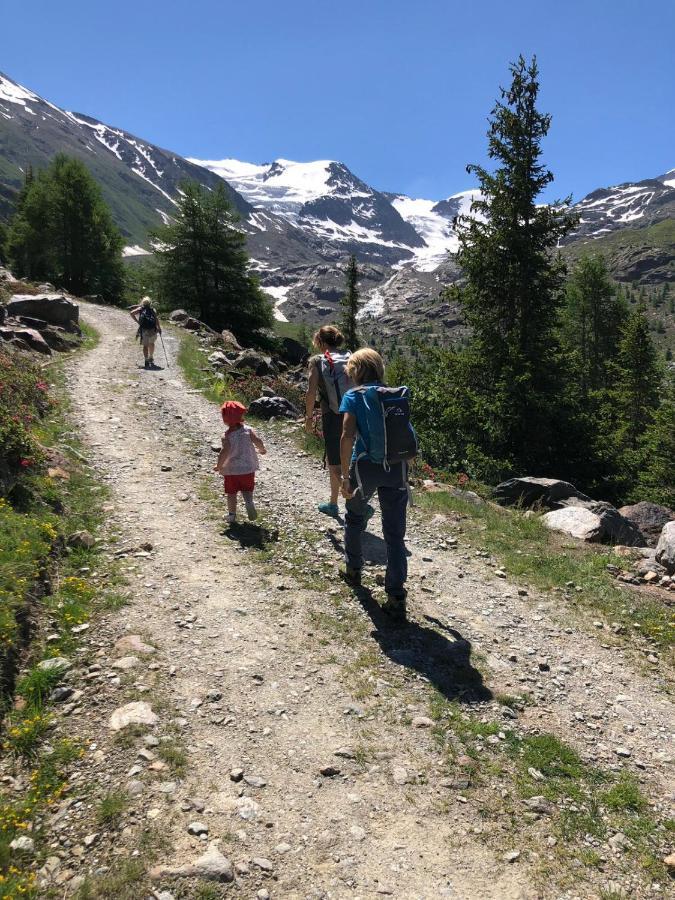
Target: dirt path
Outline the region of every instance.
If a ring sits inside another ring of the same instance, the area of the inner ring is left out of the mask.
[[[185,385],[175,362],[177,338],[165,336],[171,368],[153,372],[142,371],[129,317],[116,310],[86,306],[82,314],[102,334],[99,346],[82,357],[70,376],[75,413],[102,477],[112,488],[120,547],[152,543],[152,552],[128,557],[124,564],[133,589],[133,603],[114,618],[111,628],[142,635],[159,650],[125,684],[152,699],[152,684],[158,681],[171,700],[159,717],[185,740],[189,757],[186,777],[160,791],[148,771],[135,775],[144,785],[140,809],[173,841],[172,862],[183,863],[198,855],[205,842],[188,834],[187,824],[200,820],[237,868],[242,897],[363,898],[386,894],[399,898],[509,898],[598,896],[581,888],[554,894],[532,886],[526,854],[515,866],[503,860],[511,836],[484,834],[480,809],[446,784],[446,760],[430,729],[414,718],[428,715],[429,682],[449,698],[481,702],[488,716],[507,721],[508,712],[487,691],[533,695],[520,724],[550,730],[574,744],[587,760],[636,772],[653,797],[667,798],[673,709],[645,675],[637,675],[626,658],[594,637],[558,623],[550,601],[524,596],[465,551],[447,549],[431,527],[414,518],[410,531],[412,625],[404,633],[390,629],[374,603],[353,603],[354,629],[351,644],[332,593],[341,532],[314,510],[323,493],[324,473],[278,428],[269,428],[257,498],[265,522],[295,536],[267,569],[234,541],[225,539],[202,486],[215,461],[210,445],[223,431],[215,408]],[[486,687],[468,659],[471,650],[484,658]],[[297,587],[297,557],[305,554],[307,588]],[[375,531],[368,550],[377,560],[382,550]],[[231,769],[242,768],[251,781],[232,782]],[[103,662],[126,655],[102,647]],[[327,765],[340,771],[331,777],[320,774]],[[328,623],[320,621],[322,605],[330,613]]]

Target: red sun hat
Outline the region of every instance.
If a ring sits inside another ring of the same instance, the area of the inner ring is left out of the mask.
[[[226,401],[221,407],[221,415],[224,423],[230,426],[241,422],[248,409],[238,401]]]

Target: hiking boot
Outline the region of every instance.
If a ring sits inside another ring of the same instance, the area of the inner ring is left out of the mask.
[[[150,361],[149,359],[145,359],[144,363],[144,367],[145,369],[149,369],[150,367]]]
[[[393,621],[401,624],[406,622],[406,599],[407,593],[404,591],[398,594],[386,593],[387,600],[382,604],[382,608],[385,613],[390,616]]]
[[[347,584],[352,587],[361,587],[361,581],[362,569],[354,569],[346,565],[344,568],[339,570],[339,577]]]
[[[253,501],[251,501],[246,503],[246,508],[248,519],[253,522],[257,517],[258,513]]]
[[[318,510],[322,513],[331,517],[336,518],[339,516],[339,508],[337,504],[326,502],[318,505]]]

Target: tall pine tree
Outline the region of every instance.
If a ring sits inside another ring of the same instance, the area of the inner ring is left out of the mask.
[[[357,317],[360,306],[360,297],[358,287],[358,281],[359,275],[356,257],[352,254],[349,260],[346,276],[346,289],[345,294],[341,300],[342,314],[341,325],[345,340],[345,347],[352,352],[359,348],[360,342],[357,325]]]
[[[229,329],[243,342],[262,343],[269,342],[260,330],[271,327],[273,321],[271,305],[248,270],[248,256],[245,249],[245,236],[237,226],[238,216],[229,203],[223,185],[209,192],[194,181],[183,184],[174,221],[156,231],[159,299],[169,308],[184,307],[216,330]]]
[[[63,154],[58,154],[47,169],[34,176],[29,171],[11,224],[8,242],[8,255],[17,275],[37,280],[49,280],[77,295],[96,294],[111,302],[119,300],[123,291],[122,238],[114,223],[97,184],[84,164]]]
[[[641,438],[647,428],[651,423],[659,403],[659,393],[662,380],[662,373],[656,350],[650,337],[644,304],[640,303],[629,316],[624,327],[619,348],[619,375],[615,390],[616,406],[618,417],[618,437],[621,444],[629,451],[637,450]]]
[[[613,380],[621,330],[628,314],[627,305],[619,296],[609,276],[604,259],[599,256],[584,255],[575,266],[567,285],[565,306],[563,312],[563,338],[565,347],[573,354],[579,377],[582,400],[587,401],[589,393],[608,388]]]
[[[640,461],[636,484],[631,495],[634,500],[649,500],[675,509],[675,376],[671,376],[669,385],[654,416],[653,420],[644,433],[640,442]]]
[[[540,194],[554,179],[541,160],[541,144],[550,127],[550,117],[536,108],[539,85],[536,58],[528,64],[522,56],[511,67],[512,82],[492,111],[488,136],[488,156],[498,164],[493,173],[478,164],[466,168],[477,177],[482,195],[471,209],[478,216],[458,221],[459,250],[458,259],[467,281],[458,294],[473,335],[469,347],[472,377],[467,389],[474,394],[477,418],[486,424],[479,438],[482,451],[515,469],[540,472],[551,469],[560,450],[561,419],[557,409],[561,387],[557,361],[557,328],[565,268],[555,250],[560,240],[573,228],[575,220],[568,210],[569,202],[547,205],[538,204]]]

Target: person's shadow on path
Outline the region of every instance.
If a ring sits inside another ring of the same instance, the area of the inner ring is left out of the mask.
[[[490,700],[493,694],[483,683],[482,674],[471,664],[471,644],[459,631],[426,614],[424,618],[432,627],[409,620],[403,624],[394,623],[390,617],[379,605],[367,587],[353,588],[354,594],[375,626],[371,634],[387,657],[400,666],[417,671],[428,679],[445,698],[467,703]]]
[[[386,545],[382,538],[365,530],[362,535],[362,546],[364,559],[372,564],[384,566],[387,562]],[[341,557],[344,557],[344,543],[336,534],[329,532],[327,535],[335,550],[339,553]],[[410,550],[406,549],[406,554],[409,558],[412,555]]]

